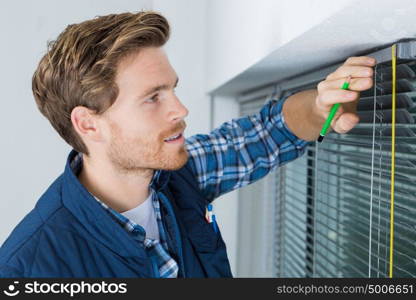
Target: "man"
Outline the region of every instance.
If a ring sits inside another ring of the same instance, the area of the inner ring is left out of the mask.
[[[50,46],[34,74],[32,84],[34,96],[39,109],[66,142],[75,149],[69,154],[65,170],[40,198],[35,207],[18,225],[0,249],[0,277],[232,277],[224,243],[219,232],[205,218],[207,205],[220,195],[258,180],[275,168],[300,156],[308,142],[316,139],[332,105],[340,101],[342,105],[331,127],[336,131],[344,134],[355,126],[359,120],[354,110],[361,91],[372,87],[374,59],[367,57],[350,58],[315,89],[301,92],[279,101],[270,98],[258,114],[228,121],[207,135],[198,134],[185,139],[185,117],[189,113],[174,93],[178,78],[162,48],[169,38],[169,25],[163,16],[151,11],[110,15],[68,26]],[[352,76],[350,91],[339,89],[348,76]]]

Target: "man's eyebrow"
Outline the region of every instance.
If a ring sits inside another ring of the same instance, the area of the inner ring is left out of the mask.
[[[168,89],[169,87],[169,85],[163,84],[164,85],[160,85],[150,88],[144,92],[140,98],[144,97],[153,93],[161,90]],[[177,76],[176,81],[174,87],[176,87],[178,83],[179,79]]]

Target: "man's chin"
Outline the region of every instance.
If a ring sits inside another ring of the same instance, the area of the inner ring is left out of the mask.
[[[185,151],[179,155],[173,160],[169,161],[169,164],[163,168],[162,168],[163,170],[172,171],[178,170],[185,166],[189,158],[188,153]]]

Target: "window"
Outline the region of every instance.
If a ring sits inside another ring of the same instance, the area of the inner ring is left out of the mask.
[[[282,277],[388,277],[390,253],[390,214],[391,142],[392,82],[391,49],[387,48],[367,54],[377,59],[374,88],[362,93],[357,109],[361,122],[351,131],[344,135],[329,133],[322,144],[311,143],[304,156],[276,170],[265,179],[240,190],[240,198],[245,201],[240,208],[240,223],[255,223],[260,220],[269,220],[268,226],[273,229],[265,231],[269,235],[262,247],[271,249],[269,257],[258,256],[269,252],[256,245],[256,251],[251,251],[252,243],[248,238],[239,240],[240,253],[238,265],[244,265],[245,270],[237,275],[252,276],[259,273],[259,266],[268,265],[259,276]],[[396,120],[394,223],[393,277],[416,277],[416,125],[414,121],[416,116],[416,41],[406,41],[397,43]],[[335,65],[278,83],[266,89],[270,93],[280,91],[279,98],[287,92],[298,91],[314,87],[339,65]],[[241,115],[258,112],[259,103],[264,103],[267,97],[260,99],[249,92],[241,97]],[[249,214],[246,206],[248,201],[270,204],[273,208],[258,214]],[[262,196],[268,200],[251,197],[249,193]]]

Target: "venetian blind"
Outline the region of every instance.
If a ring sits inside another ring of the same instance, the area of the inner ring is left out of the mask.
[[[273,243],[274,275],[278,277],[388,277],[390,238],[390,188],[392,100],[392,69],[388,49],[366,54],[377,58],[374,88],[362,93],[357,109],[361,122],[347,134],[329,133],[322,144],[311,143],[302,157],[286,165],[270,175],[276,192],[268,197],[274,202]],[[398,54],[396,100],[396,151],[393,261],[394,277],[416,277],[416,172],[416,128],[415,121],[416,82],[415,41],[398,43]],[[332,66],[283,83],[276,84],[275,88],[289,92],[313,87],[337,66]],[[243,102],[242,114],[252,113],[249,102]]]

